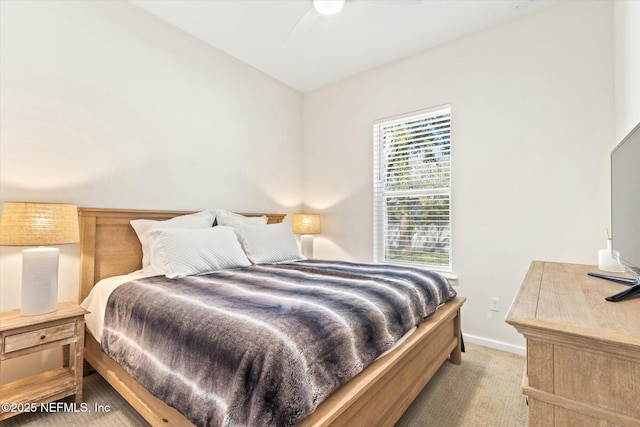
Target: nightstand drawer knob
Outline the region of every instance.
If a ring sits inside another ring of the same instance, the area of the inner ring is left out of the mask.
[[[45,335],[41,335],[40,338],[42,340],[43,340],[47,337]]]

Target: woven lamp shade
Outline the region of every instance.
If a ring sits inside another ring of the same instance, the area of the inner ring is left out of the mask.
[[[292,228],[294,233],[299,234],[317,234],[321,233],[321,229],[320,214],[294,214]]]
[[[79,242],[79,231],[77,205],[70,204],[21,202],[5,202],[0,221],[0,246],[43,246],[75,243]]]

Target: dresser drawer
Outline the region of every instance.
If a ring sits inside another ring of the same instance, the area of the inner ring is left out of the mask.
[[[55,326],[38,329],[32,331],[6,336],[4,341],[4,354],[19,350],[64,339],[75,337],[76,331],[75,322],[71,322]]]

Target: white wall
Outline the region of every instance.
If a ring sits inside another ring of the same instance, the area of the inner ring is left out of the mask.
[[[377,119],[448,103],[452,106],[453,182],[453,268],[459,279],[459,293],[468,298],[463,310],[463,333],[476,341],[521,352],[525,340],[503,320],[532,259],[597,264],[597,250],[604,246],[608,221],[608,157],[614,133],[613,96],[613,22],[611,2],[576,2],[560,5],[368,72],[304,95],[303,135],[304,199],[307,210],[323,213],[323,236],[316,240],[316,257],[372,261],[372,122]],[[489,297],[499,297],[502,311],[498,313],[489,311]]]
[[[640,0],[616,0],[614,4],[614,31],[615,97],[616,141],[621,141],[640,121]]]
[[[302,95],[251,67],[211,47],[123,1],[64,1],[0,2],[0,109],[0,200],[68,202],[87,207],[159,209],[195,209],[219,207],[239,211],[297,212],[301,203],[301,177]],[[0,249],[0,311],[20,307],[20,247]],[[78,300],[78,244],[62,246],[59,300]],[[30,364],[39,365],[47,356],[39,356]],[[3,365],[3,377],[10,370]]]

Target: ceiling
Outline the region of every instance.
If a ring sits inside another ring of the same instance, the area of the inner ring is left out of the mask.
[[[312,8],[312,0],[129,0],[133,4],[273,77],[302,93],[310,91],[384,64],[434,47],[559,3],[562,0],[347,0],[341,12],[335,15],[321,15]]]

